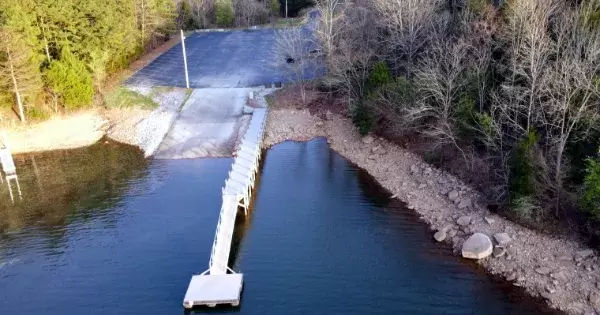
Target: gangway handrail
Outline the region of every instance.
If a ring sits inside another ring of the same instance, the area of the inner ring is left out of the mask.
[[[214,238],[209,263],[208,273],[222,274],[227,273],[227,270],[234,272],[228,265],[229,254],[233,233],[235,226],[235,220],[240,202],[243,202],[243,207],[247,209],[250,198],[251,189],[254,187],[255,174],[258,170],[258,163],[260,158],[262,139],[264,135],[264,130],[266,122],[266,109],[255,109],[245,134],[242,140],[236,157],[228,174],[228,177],[222,190],[223,198],[223,202],[221,207]]]

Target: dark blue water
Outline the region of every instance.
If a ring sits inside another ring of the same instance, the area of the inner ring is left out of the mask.
[[[140,152],[129,147],[104,142],[90,148],[19,157],[18,162],[25,199],[11,206],[5,186],[0,191],[0,314],[184,314],[181,303],[191,275],[206,270],[220,205],[220,189],[230,166],[231,159],[164,161],[144,161]],[[324,139],[305,143],[285,142],[267,151],[251,215],[238,221],[235,246],[235,267],[246,275],[241,308],[198,309],[193,312],[234,312],[258,314],[365,314],[369,313],[476,314],[536,313],[543,310],[536,304],[529,303],[517,292],[493,281],[473,265],[450,255],[449,249],[430,240],[430,233],[402,204],[392,203],[370,178],[328,148]]]

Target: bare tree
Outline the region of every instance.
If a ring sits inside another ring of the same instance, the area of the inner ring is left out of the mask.
[[[507,9],[508,22],[502,35],[509,48],[509,58],[507,68],[510,80],[501,85],[505,95],[505,104],[502,108],[506,119],[514,134],[515,139],[519,139],[530,130],[536,117],[532,117],[540,112],[542,90],[547,82],[545,82],[550,55],[553,48],[549,30],[549,23],[558,6],[557,1],[553,0],[518,0],[509,2]]]
[[[466,154],[458,143],[456,116],[457,102],[461,91],[465,85],[464,75],[466,67],[467,45],[461,40],[442,40],[433,46],[427,56],[420,62],[415,74],[416,83],[420,95],[419,106],[415,106],[410,113],[414,120],[420,120],[426,124],[421,133],[434,140],[435,145],[451,144],[462,154],[464,159],[468,162]]]
[[[308,82],[310,72],[314,70],[316,63],[315,57],[308,53],[312,44],[311,38],[305,35],[299,27],[278,30],[276,36],[274,57],[276,67],[284,69],[290,74],[292,80],[299,85],[301,92],[302,102],[306,103],[306,86]]]
[[[362,6],[352,5],[346,7],[343,11],[344,17],[337,19],[337,34],[333,39],[333,46],[331,55],[328,58],[328,73],[330,77],[336,81],[336,85],[341,85],[345,93],[349,98],[351,102],[363,98],[365,91],[365,84],[371,71],[373,63],[377,60],[377,30],[372,11]]]
[[[341,0],[318,0],[316,3],[316,7],[320,17],[319,23],[315,31],[317,38],[321,44],[325,56],[328,63],[331,63],[330,59],[334,57],[336,42],[340,33],[345,30],[341,26],[344,15],[342,6],[343,4]]]
[[[253,24],[258,24],[267,22],[269,14],[269,11],[266,5],[266,2],[261,2],[254,0],[238,0],[234,2],[234,8],[236,21],[236,25],[244,25],[249,27]]]
[[[554,177],[556,204],[556,210],[558,212],[562,187],[564,155],[567,144],[585,138],[590,128],[598,122],[600,117],[600,93],[597,79],[600,72],[600,31],[588,28],[584,21],[591,16],[584,8],[576,11],[566,10],[556,24],[556,46],[553,56],[555,60],[548,69],[549,85],[546,95],[548,99],[543,105],[543,113],[540,117],[540,122],[546,133],[554,158]]]
[[[209,26],[212,22],[209,17],[214,13],[214,0],[188,0],[192,11],[193,17],[197,24],[204,28]]]
[[[373,4],[376,10],[379,14],[378,21],[382,29],[386,29],[389,35],[385,39],[389,47],[388,50],[390,54],[389,59],[394,61],[396,65],[404,65],[405,72],[409,78],[412,73],[412,67],[416,57],[429,42],[432,33],[436,25],[444,20],[444,16],[438,13],[443,4],[442,0],[373,0]]]
[[[480,15],[475,15],[468,13],[463,15],[463,19],[462,24],[466,26],[466,31],[463,37],[468,42],[469,48],[469,52],[472,57],[469,61],[469,67],[473,75],[476,82],[477,94],[479,109],[480,113],[484,112],[484,106],[490,92],[489,86],[489,76],[492,57],[492,50],[493,42],[492,37],[496,31],[493,25],[494,12],[491,10],[486,10]]]

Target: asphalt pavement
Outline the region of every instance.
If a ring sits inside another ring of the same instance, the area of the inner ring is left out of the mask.
[[[262,29],[198,32],[188,36],[185,41],[187,56],[189,79],[191,88],[211,88],[253,87],[290,82],[295,75],[288,70],[275,60],[274,51],[277,29],[268,28]],[[157,58],[147,66],[141,69],[125,82],[129,85],[142,85],[186,87],[182,49],[180,43]],[[312,37],[313,31],[316,24],[317,13],[314,11],[309,14],[309,21],[300,27],[303,33],[308,37]],[[324,71],[316,66],[312,66],[304,72],[307,80],[320,75]]]

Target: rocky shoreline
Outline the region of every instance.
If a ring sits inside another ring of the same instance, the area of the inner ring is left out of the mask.
[[[157,92],[153,91],[152,87],[146,86],[129,86],[128,88],[153,99],[159,106],[153,110],[149,110],[136,108],[114,109],[106,111],[104,114],[110,122],[110,127],[105,135],[116,141],[136,146],[140,148],[144,153],[146,158],[154,154],[177,118],[180,110],[188,96],[187,90],[183,88],[168,88],[163,91]]]
[[[304,141],[325,136],[333,149],[372,175],[380,184],[419,215],[430,227],[435,240],[451,244],[455,254],[474,258],[487,257],[476,261],[488,272],[520,287],[533,296],[543,298],[550,307],[572,314],[600,314],[600,258],[597,253],[574,240],[570,240],[565,237],[548,235],[526,228],[488,211],[482,203],[479,193],[466,185],[452,175],[427,164],[418,156],[382,138],[367,136],[362,139],[348,118],[327,112],[325,119],[311,115],[307,109],[271,108],[267,124],[265,141],[267,146],[288,140]],[[471,240],[465,245],[466,240],[472,237],[484,242],[483,247],[465,255],[464,250],[471,245]]]

